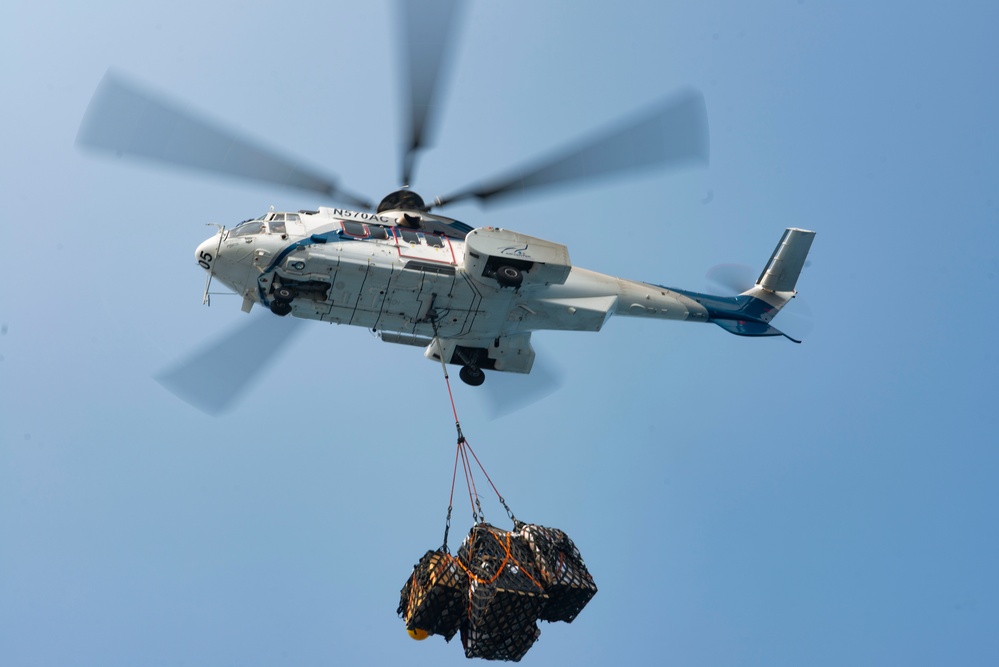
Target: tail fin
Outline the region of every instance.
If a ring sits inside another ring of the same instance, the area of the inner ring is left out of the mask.
[[[715,320],[715,324],[732,333],[742,336],[783,336],[797,343],[802,342],[768,324],[798,292],[794,289],[815,236],[815,232],[790,226],[785,231],[778,244],[755,284],[738,296],[749,297],[749,302],[742,310],[744,314],[754,316],[749,320]]]
[[[765,268],[756,283],[757,287],[773,292],[793,292],[798,278],[814,238],[816,232],[794,228],[787,228]]]
[[[707,320],[736,335],[753,337],[766,336],[784,336],[797,343],[801,342],[769,324],[776,315],[796,294],[795,287],[816,232],[794,228],[787,228],[755,285],[737,296],[723,296],[703,294],[674,288],[670,289],[693,299],[707,310]]]
[[[769,324],[778,313],[796,294],[795,287],[816,232],[794,228],[787,228],[762,273],[754,286],[735,297],[712,297],[705,295],[692,295],[708,309],[709,321],[736,335],[753,337],[766,336],[784,336],[796,343],[801,342]]]
[[[768,304],[771,308],[762,313],[759,319],[764,322],[769,322],[796,294],[795,286],[815,236],[815,232],[796,228],[787,228],[755,285],[740,295],[757,298]]]

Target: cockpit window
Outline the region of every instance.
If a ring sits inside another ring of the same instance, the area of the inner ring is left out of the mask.
[[[281,213],[275,213],[272,217],[269,223],[269,229],[271,233],[286,234],[285,218],[285,214]]]
[[[252,220],[240,224],[229,232],[229,237],[239,236],[243,236],[258,233],[262,231],[264,223],[259,220]]]
[[[300,222],[300,216],[296,213],[289,213],[278,212],[268,214],[265,219],[269,221],[269,228],[272,233],[284,234],[287,233],[285,222]]]

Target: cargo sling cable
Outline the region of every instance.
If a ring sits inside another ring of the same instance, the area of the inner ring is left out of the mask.
[[[453,507],[453,499],[457,475],[458,460],[461,460],[471,506],[472,515],[474,523],[486,522],[473,474],[472,459],[480,469],[516,528],[520,524],[493,482],[463,434],[450,382],[438,328],[438,316],[431,301],[428,316],[435,334],[435,341],[441,351],[440,359],[457,432],[457,440],[456,453],[442,549],[445,553],[449,553],[448,538]]]
[[[539,621],[571,623],[596,592],[596,587],[575,545],[563,531],[517,520],[463,434],[448,376],[446,365],[441,354],[442,365],[458,436],[443,546],[425,553],[402,588],[397,613],[404,619],[409,636],[419,641],[435,634],[449,641],[459,633],[466,658],[519,661],[540,637]],[[454,556],[448,551],[448,540],[459,458],[465,477],[474,524]],[[486,523],[473,475],[476,464],[484,475],[514,524],[512,532]],[[436,344],[440,345],[437,321],[441,316],[430,304],[428,319],[433,326]]]

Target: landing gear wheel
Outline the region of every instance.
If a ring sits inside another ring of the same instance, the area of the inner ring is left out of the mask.
[[[282,317],[287,315],[292,312],[292,307],[289,302],[280,300],[274,300],[270,305],[270,310],[275,314]]]
[[[482,385],[485,379],[485,375],[482,370],[471,366],[463,366],[459,372],[459,376],[463,382],[471,386],[478,386]]]
[[[278,300],[290,303],[297,295],[296,291],[292,288],[283,286],[275,289],[273,293],[275,298]]]
[[[523,280],[522,272],[517,268],[510,266],[501,266],[496,271],[496,279],[501,286],[517,288],[522,284]]]

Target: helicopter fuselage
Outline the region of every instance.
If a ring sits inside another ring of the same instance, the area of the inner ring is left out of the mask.
[[[395,211],[375,214],[332,207],[293,213],[270,213],[220,233],[201,244],[195,252],[199,266],[244,298],[244,311],[256,304],[267,306],[276,314],[368,328],[379,333],[385,341],[426,346],[426,356],[478,368],[529,373],[534,359],[529,333],[540,330],[599,331],[611,315],[709,322],[709,310],[694,298],[664,287],[618,278],[571,266],[566,246],[491,226],[476,229],[442,216]]]

